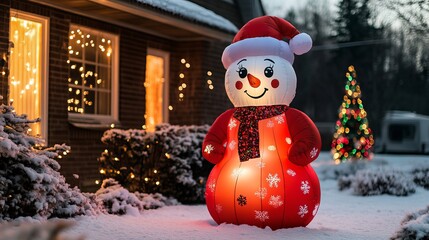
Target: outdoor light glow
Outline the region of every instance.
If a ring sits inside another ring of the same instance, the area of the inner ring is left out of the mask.
[[[356,80],[356,73],[354,67],[350,66],[346,75],[347,80],[345,88],[346,93],[343,98],[343,103],[341,104],[338,116],[339,118],[336,123],[336,131],[334,134],[334,138],[331,145],[334,160],[336,164],[352,159],[370,158],[371,149],[374,143],[372,132],[368,126],[368,122],[366,118],[366,112],[363,108],[362,101],[360,98],[361,94],[360,88]]]

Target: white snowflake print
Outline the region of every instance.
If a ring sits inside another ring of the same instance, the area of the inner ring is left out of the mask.
[[[316,204],[312,213],[313,215],[314,216],[315,216],[318,210],[319,206],[319,204]]]
[[[271,197],[270,195],[269,204],[269,205],[273,206],[275,208],[279,207],[283,205],[283,201],[280,199],[281,197],[280,195],[274,196],[273,194]]]
[[[234,149],[236,145],[236,143],[233,139],[228,145],[228,146],[230,150],[234,150]]]
[[[278,187],[278,183],[279,183],[281,179],[279,178],[277,173],[273,175],[270,173],[269,173],[267,178],[266,179],[266,180],[269,184],[270,187],[274,187],[273,186],[276,188]]]
[[[287,172],[287,174],[291,176],[295,176],[296,174],[296,172],[291,169],[288,169]]]
[[[267,189],[265,188],[261,188],[253,194],[255,194],[255,195],[261,199],[264,199],[266,197],[267,193]]]
[[[273,145],[269,145],[271,146],[268,146],[268,150],[271,151],[275,151],[276,149],[277,148]]]
[[[215,187],[216,185],[215,180],[210,180],[212,181],[208,182],[207,186],[211,193],[213,193],[215,191]]]
[[[232,175],[234,177],[238,177],[242,171],[242,169],[237,168],[233,170]]]
[[[308,209],[307,205],[302,205],[304,206],[299,206],[299,208],[298,215],[302,218],[308,213]]]
[[[270,128],[274,127],[274,122],[270,120],[267,122],[267,127]]]
[[[227,142],[224,142],[223,147],[226,148],[227,146]]]
[[[237,121],[233,119],[231,119],[228,125],[229,129],[231,130],[235,127],[237,126]]]
[[[204,152],[207,152],[205,153],[210,154],[214,149],[214,148],[211,144],[207,144],[209,145],[206,145]]]
[[[313,148],[310,152],[310,157],[313,158],[317,155],[318,151],[318,149],[314,147]]]
[[[261,162],[257,162],[257,164],[256,164],[258,168],[264,168],[266,164],[265,162],[259,161]]]
[[[257,219],[261,221],[261,222],[265,222],[265,220],[269,219],[268,212],[266,211],[261,211],[255,210],[255,219]]]
[[[303,193],[304,194],[308,194],[310,190],[310,187],[308,181],[303,181],[301,182],[301,186],[300,188]]]
[[[217,213],[221,213],[223,209],[223,207],[219,204],[217,204],[216,207],[216,211]]]
[[[279,116],[275,117],[275,121],[276,120],[278,124],[281,124],[285,122],[285,120],[282,114],[281,116]]]
[[[291,138],[287,137],[286,136],[285,140],[287,144],[291,144],[292,142]]]

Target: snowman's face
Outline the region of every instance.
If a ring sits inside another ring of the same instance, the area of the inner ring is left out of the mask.
[[[274,105],[289,105],[295,96],[296,86],[296,76],[292,65],[286,60],[277,56],[257,56],[239,59],[230,65],[226,72],[225,81],[225,87],[229,98],[235,107]]]

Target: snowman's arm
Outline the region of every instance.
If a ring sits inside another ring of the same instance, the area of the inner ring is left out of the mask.
[[[321,146],[321,139],[320,134],[317,128],[310,118],[305,114],[298,110],[293,108],[289,108],[286,112],[286,116],[287,122],[291,136],[292,140],[292,145],[289,151],[289,159],[292,163],[303,166],[308,164],[315,160],[318,156],[320,152]]]
[[[203,142],[202,151],[203,157],[213,164],[216,164],[222,160],[225,150],[224,144],[226,143],[227,139],[227,130],[229,122],[235,110],[231,109],[225,112],[218,117],[214,122],[210,128]]]

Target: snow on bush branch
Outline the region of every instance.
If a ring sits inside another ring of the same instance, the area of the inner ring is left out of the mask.
[[[400,196],[406,196],[415,193],[415,185],[412,180],[410,176],[403,172],[391,169],[379,167],[375,169],[363,169],[358,171],[353,175],[343,176],[338,179],[338,185],[340,190],[351,188],[354,194],[364,196],[380,195],[384,194]]]
[[[78,215],[91,214],[95,214],[96,210],[90,203],[88,198],[83,195],[78,188],[71,188],[65,181],[65,179],[58,171],[61,167],[55,159],[61,154],[68,152],[71,148],[63,144],[64,145],[55,145],[54,147],[46,148],[39,146],[44,142],[41,138],[28,135],[29,124],[40,121],[40,119],[32,120],[28,120],[26,115],[17,115],[12,106],[0,105],[0,221],[12,219],[19,217],[32,217],[38,219],[45,219],[53,217],[70,217]]]
[[[166,124],[157,126],[156,132],[148,132],[144,130],[131,129],[127,130],[113,129],[107,130],[100,140],[108,146],[99,159],[100,167],[100,172],[104,178],[113,178],[129,190],[150,193],[160,193],[164,195],[177,198],[180,202],[203,202],[204,198],[204,190],[205,182],[211,167],[201,156],[201,150],[202,142],[208,130],[209,126],[176,126]]]
[[[401,239],[411,239],[422,240],[429,239],[429,205],[426,208],[416,212],[408,214],[403,220],[400,228],[391,238],[392,240]]]

